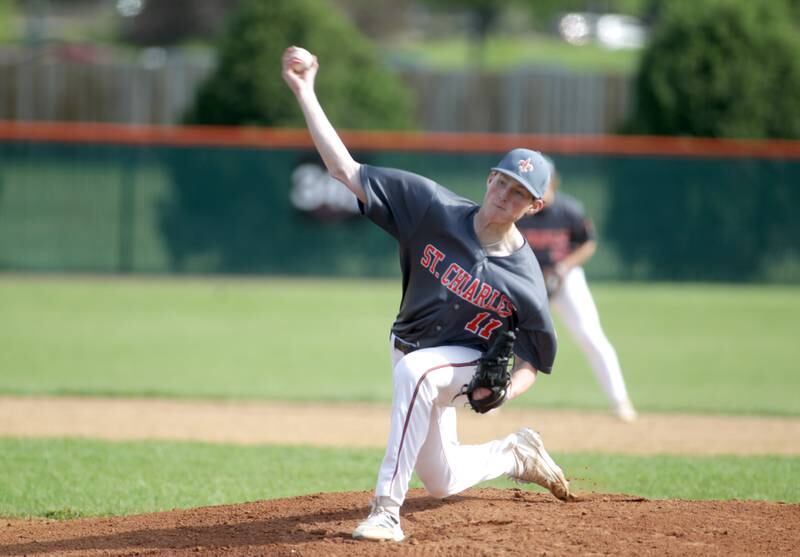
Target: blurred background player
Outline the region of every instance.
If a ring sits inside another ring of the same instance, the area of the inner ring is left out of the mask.
[[[576,199],[559,191],[560,177],[551,160],[552,169],[550,184],[544,196],[545,208],[537,214],[524,217],[517,223],[534,252],[543,272],[551,305],[586,356],[594,373],[609,401],[614,414],[623,421],[632,422],[638,417],[630,400],[616,352],[603,331],[596,306],[586,281],[583,266],[596,252],[596,243],[593,223]]]

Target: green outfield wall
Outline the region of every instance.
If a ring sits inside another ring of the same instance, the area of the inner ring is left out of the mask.
[[[307,141],[227,142],[214,143],[213,136],[202,141],[149,141],[136,138],[76,135],[19,137],[0,134],[0,270],[11,271],[130,273],[263,273],[289,275],[397,276],[397,253],[393,239],[354,212],[354,199],[321,171],[319,160]],[[698,153],[694,146],[659,149],[612,148],[615,142],[575,144],[554,138],[481,138],[480,142],[449,143],[438,150],[436,138],[421,147],[398,142],[396,149],[384,134],[373,143],[361,136],[353,153],[361,162],[402,168],[431,177],[458,193],[480,202],[488,170],[514,141],[549,152],[562,174],[562,190],[579,198],[596,223],[600,250],[586,268],[591,277],[603,279],[800,282],[800,220],[794,215],[800,205],[800,148],[794,145],[777,153],[767,145],[746,150],[726,149]]]

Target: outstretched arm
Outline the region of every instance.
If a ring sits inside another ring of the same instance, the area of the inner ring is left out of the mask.
[[[331,176],[340,181],[351,190],[362,203],[366,203],[366,196],[360,180],[360,164],[355,161],[328,119],[317,98],[314,89],[314,84],[319,65],[315,55],[311,66],[301,72],[291,68],[294,62],[300,60],[297,47],[292,46],[285,50],[282,60],[282,76],[294,94],[303,113],[314,144]]]

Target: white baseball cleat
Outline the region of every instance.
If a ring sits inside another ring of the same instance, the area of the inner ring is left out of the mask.
[[[515,481],[527,483],[535,483],[547,489],[557,498],[564,501],[571,499],[569,484],[560,468],[552,459],[545,449],[539,434],[531,429],[523,428],[515,434],[512,449],[517,465],[516,472],[510,476]]]
[[[638,417],[637,413],[629,399],[626,399],[615,404],[613,410],[614,415],[623,422],[630,423],[636,421]]]
[[[400,526],[399,513],[390,510],[383,506],[379,505],[376,499],[373,499],[369,516],[357,526],[352,535],[354,539],[365,540],[373,540],[377,541],[386,540],[397,542],[401,542],[404,538],[404,534]]]

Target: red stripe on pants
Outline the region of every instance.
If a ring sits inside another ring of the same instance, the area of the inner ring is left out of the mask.
[[[477,364],[477,360],[471,362],[458,364],[444,364],[429,369],[423,373],[416,385],[410,402],[408,408],[406,418],[404,423],[397,455],[396,460],[396,464],[390,485],[390,491],[391,489],[391,484],[395,479],[398,471],[401,453],[403,448],[405,437],[409,423],[411,413],[421,385],[426,378],[428,374],[439,369],[450,367],[454,368],[472,366]]]

